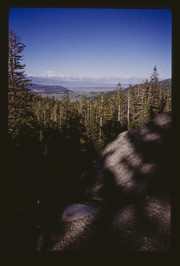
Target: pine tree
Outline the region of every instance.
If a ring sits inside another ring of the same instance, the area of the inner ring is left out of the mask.
[[[165,91],[164,100],[165,101],[164,106],[164,112],[170,111],[171,110],[172,100],[171,92],[171,88],[167,88]]]
[[[130,95],[130,124],[128,124],[128,130],[136,128],[139,126],[140,115],[141,109],[140,102],[141,92],[141,88],[139,84],[137,85],[135,85],[134,90],[131,85],[130,83],[128,90]]]
[[[159,77],[158,79],[159,73],[158,75],[156,64],[153,69],[153,72],[150,77],[150,82],[155,86],[153,87],[157,88],[158,84]]]
[[[65,91],[63,94],[61,104],[62,102],[61,106],[62,122],[62,124],[63,122],[65,126],[65,123],[67,127],[69,126],[68,123],[70,111],[70,100],[68,91]]]
[[[150,82],[149,101],[149,107],[150,119],[154,119],[158,114],[160,112],[161,106],[161,94],[160,89],[158,85],[158,77],[159,75],[157,71],[157,67],[156,66],[153,68],[153,72],[150,78]]]
[[[9,29],[9,39],[8,62],[8,130],[11,135],[13,135],[16,133],[18,124],[22,123],[29,117],[30,113],[30,105],[31,95],[27,86],[29,81],[27,80],[23,70],[26,65],[22,64],[21,65],[22,57],[21,53],[23,52],[25,46],[20,40],[16,33]]]
[[[149,119],[148,105],[148,101],[149,85],[148,80],[146,80],[142,85],[141,104],[141,114],[140,125],[144,125],[145,123],[149,122],[150,117]]]

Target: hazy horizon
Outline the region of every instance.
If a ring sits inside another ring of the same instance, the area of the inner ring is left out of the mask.
[[[146,81],[146,80],[150,81],[150,78],[130,77],[103,77],[95,79],[88,77],[80,77],[82,78],[74,77],[64,77],[48,76],[50,77],[44,76],[27,76],[28,79],[32,80],[32,83],[37,84],[44,85],[48,85],[57,86],[55,85],[63,86],[69,89],[85,87],[93,88],[97,87],[112,88],[116,87],[119,82],[120,82],[122,87],[125,88],[129,86],[130,84],[133,85],[142,83]],[[159,78],[159,80],[163,80],[165,79]]]

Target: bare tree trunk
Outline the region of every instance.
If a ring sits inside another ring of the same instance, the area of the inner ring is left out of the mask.
[[[119,99],[118,108],[118,122],[120,122],[121,113],[120,110],[121,106],[120,105],[120,101]]]
[[[100,126],[99,137],[100,139],[102,135],[102,131],[103,119],[103,95],[101,95],[100,109]]]
[[[127,117],[128,129],[130,129],[130,91],[128,90],[127,104]]]
[[[118,102],[118,122],[121,122],[121,106],[120,97],[120,93],[119,89],[117,94]]]

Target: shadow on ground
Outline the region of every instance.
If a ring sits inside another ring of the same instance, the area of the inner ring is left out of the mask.
[[[69,251],[73,250],[80,251],[95,251],[100,250],[114,251],[129,250],[156,251],[169,250],[171,243],[170,239],[171,231],[171,209],[170,200],[172,172],[172,159],[171,112],[161,114],[153,121],[138,130],[126,131],[117,136],[117,138],[107,145],[100,157],[92,167],[82,175],[69,191],[64,195],[63,201],[59,204],[60,208],[54,212],[54,219],[47,219],[39,235],[38,246],[38,250],[44,250]],[[89,215],[70,222],[62,221],[62,213],[68,204],[77,202],[88,202],[96,206],[96,211]]]

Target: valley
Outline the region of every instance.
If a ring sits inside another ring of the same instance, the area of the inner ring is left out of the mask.
[[[103,92],[108,97],[112,95],[116,88],[116,86],[112,87],[92,87],[94,86],[88,87],[66,87],[68,88],[58,85],[47,85],[32,83],[29,87],[31,93],[36,93],[42,96],[43,97],[53,97],[57,100],[61,100],[63,96],[63,94],[66,90],[69,94],[69,97],[71,102],[82,100],[84,97],[88,101],[94,100],[95,98],[99,97],[100,93]],[[171,79],[167,79],[159,81],[158,82],[160,87],[163,89],[171,88],[171,83],[172,83]],[[128,84],[122,84],[122,89],[125,90],[128,88]],[[130,84],[132,85],[134,89],[135,88],[135,84]]]
[[[71,102],[83,100],[82,99],[85,97],[87,101],[89,101],[93,100],[99,96],[101,92],[99,91],[94,91],[90,92],[73,92],[69,93],[69,97]],[[43,97],[53,97],[57,100],[62,100],[63,94],[64,93],[54,93],[48,94],[50,93],[39,92],[41,93],[37,93],[39,94]],[[111,93],[111,91],[107,91],[103,93],[106,95],[108,94]]]

